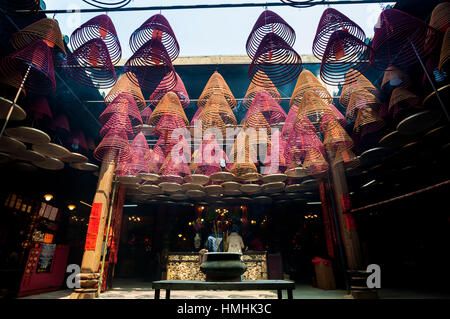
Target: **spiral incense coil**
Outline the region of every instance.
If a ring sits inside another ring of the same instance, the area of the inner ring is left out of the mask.
[[[100,135],[103,136],[107,135],[108,132],[118,130],[126,132],[126,135],[130,138],[132,138],[134,134],[130,119],[129,118],[125,113],[113,113],[109,118],[100,131]]]
[[[124,69],[125,72],[131,71],[133,75],[131,73],[127,73],[127,75],[132,82],[136,85],[147,91],[152,92],[159,86],[159,88],[169,91],[173,89],[176,85],[177,80],[175,71],[170,58],[162,42],[158,38],[153,38],[145,43],[131,56],[125,64]]]
[[[260,112],[255,112],[249,116],[248,117],[245,122],[243,127],[245,131],[246,130],[250,128],[254,129],[256,134],[257,134],[256,143],[259,144],[259,136],[260,130],[265,130],[266,132],[266,137],[270,136],[271,130],[270,126],[263,114]]]
[[[238,176],[251,173],[257,173],[257,169],[255,165],[257,161],[257,151],[252,145],[256,142],[250,138],[256,138],[246,134],[245,131],[241,131],[236,138],[235,142],[232,149],[233,163],[232,167],[230,168],[230,172]]]
[[[365,108],[366,107],[370,107],[378,110],[380,106],[380,102],[375,95],[368,91],[364,89],[360,89],[355,91],[351,94],[350,100],[347,107],[346,115],[346,119],[350,122],[354,123],[359,109]]]
[[[28,70],[29,70],[24,86],[24,87],[27,92],[35,93],[41,95],[46,95],[54,93],[56,89],[56,86],[54,74],[54,68],[52,56],[50,49],[46,43],[42,40],[35,40],[25,47],[7,56],[0,59],[0,72],[5,79],[6,83],[16,87],[20,86]]]
[[[153,149],[150,153],[149,158],[147,163],[149,168],[149,173],[155,173],[155,174],[159,173],[162,165],[163,165],[165,160],[165,156],[163,151],[159,145],[155,145]]]
[[[212,175],[214,173],[221,172],[223,167],[224,171],[231,167],[226,154],[220,146],[215,138],[212,136],[209,138],[204,138],[200,146],[194,153],[192,157],[192,162],[195,174],[202,174],[208,176]]]
[[[354,146],[353,141],[351,138],[339,123],[334,123],[334,125],[328,125],[327,129],[324,135],[324,139],[323,144],[328,153],[334,155],[337,149],[342,148],[348,148],[350,149]]]
[[[378,131],[384,127],[385,123],[383,120],[372,107],[364,107],[359,109],[355,122],[354,128],[353,130],[355,134],[359,134],[362,138],[365,135],[374,133]]]
[[[325,152],[324,145],[315,132],[313,128],[307,129],[303,128],[300,130],[296,129],[292,130],[286,145],[285,152],[286,153],[285,158],[287,159],[292,158],[296,158],[300,160],[304,159],[305,153],[309,148],[314,148],[320,151],[325,156]]]
[[[138,108],[134,99],[132,95],[126,92],[125,92],[116,96],[114,100],[110,103],[108,105],[99,117],[100,123],[106,123],[109,119],[114,113],[118,113],[127,115],[130,119],[132,125],[134,126],[142,124],[142,119]]]
[[[423,21],[402,11],[394,9],[385,9],[380,15],[375,27],[375,31],[372,43],[372,47],[375,52],[373,65],[377,68],[384,70],[390,65],[394,65],[401,68],[405,68],[419,62],[415,53],[422,59],[432,52],[439,40],[438,31],[431,27]]]
[[[117,80],[114,66],[111,60],[106,46],[102,39],[98,38],[87,41],[73,52],[73,53],[68,56],[66,61],[63,62],[64,69],[69,76],[76,81],[88,87],[103,88],[108,88],[113,87]]]
[[[199,117],[199,119],[201,122],[203,136],[207,131],[216,135],[219,131],[222,139],[226,137],[226,126],[218,109],[216,108],[210,108],[206,112],[202,112]]]
[[[149,119],[149,125],[156,125],[164,115],[171,115],[180,118],[184,121],[185,125],[189,125],[189,122],[186,116],[182,106],[178,97],[174,92],[168,92],[160,101],[156,107],[153,111]]]
[[[94,0],[82,0],[86,3],[97,8],[104,9],[121,8],[127,5],[132,1],[130,0],[111,0],[107,1],[103,0],[102,1]]]
[[[293,128],[296,120],[299,109],[297,104],[293,104],[290,109],[286,118],[282,129],[281,134],[286,140],[288,139],[289,135]]]
[[[372,62],[373,58],[373,52],[372,48],[347,32],[342,30],[338,30],[331,35],[327,46],[323,56],[320,71],[320,75],[323,82],[329,85],[347,84],[356,81],[360,73],[366,71]]]
[[[72,149],[76,150],[80,150],[80,149],[87,153],[89,150],[83,131],[79,130],[74,131],[76,132],[71,133],[67,140],[68,145],[70,145]]]
[[[137,29],[133,32],[130,38],[130,46],[133,52],[137,51],[148,41],[152,39],[157,39],[162,42],[171,60],[175,60],[178,56],[180,49],[175,35],[168,21],[163,15],[159,14],[155,14],[147,20]]]
[[[389,107],[388,109],[390,113],[392,109],[392,108],[396,106],[405,107],[421,107],[421,101],[419,97],[410,91],[404,88],[399,88],[393,89],[389,103]]]
[[[339,101],[340,105],[344,108],[347,108],[350,99],[353,92],[360,89],[364,89],[375,95],[379,93],[378,92],[374,85],[369,81],[366,77],[355,70],[349,70],[349,74],[353,77],[355,73],[359,73],[355,82],[345,81],[346,84],[343,85]]]
[[[337,10],[331,8],[327,8],[323,13],[319,22],[313,44],[312,50],[315,57],[321,60],[326,51],[327,46],[332,35],[336,31],[343,31],[354,37],[362,42],[364,42],[366,38],[364,31],[354,22],[346,16]]]
[[[106,14],[102,14],[95,17],[86,22],[79,27],[71,34],[70,41],[72,48],[76,49],[80,47],[84,44],[93,39],[102,39],[106,46],[111,60],[114,65],[120,61],[122,55],[122,51],[115,27],[111,19]]]
[[[258,18],[256,22],[251,31],[246,43],[246,48],[248,56],[253,59],[255,56],[262,41],[267,34],[273,33],[282,38],[289,46],[293,46],[295,42],[296,37],[294,29],[283,19],[278,15],[274,12],[269,10],[265,10]]]
[[[243,104],[247,109],[251,106],[256,95],[259,91],[264,91],[271,95],[273,99],[277,103],[281,103],[281,98],[280,94],[277,89],[273,84],[271,80],[262,72],[258,71],[256,76],[260,78],[265,78],[263,86],[256,85],[251,81],[243,100]]]
[[[47,98],[43,96],[39,96],[39,97],[33,99],[27,109],[27,113],[32,117],[36,119],[43,119],[45,118],[52,119],[53,117],[52,113],[49,106]]]
[[[182,160],[178,159],[176,160],[172,158],[172,153],[171,155],[170,151],[164,163],[161,168],[160,171],[161,176],[178,176],[183,177],[191,175],[191,172],[187,163],[188,163],[189,159],[186,159]]]
[[[170,141],[171,137],[171,134],[175,129],[180,128],[186,127],[186,124],[182,117],[174,115],[168,114],[162,116],[156,125],[152,133],[159,137],[165,137],[166,141]]]
[[[346,169],[349,168],[354,168],[359,166],[360,165],[360,161],[358,157],[353,153],[351,149],[344,147],[338,147],[335,154],[332,166],[334,166],[340,163],[342,163]]]
[[[49,126],[50,129],[56,132],[63,133],[61,134],[66,134],[70,132],[70,129],[69,122],[66,115],[64,114],[59,114],[53,119]]]
[[[252,104],[249,109],[246,116],[247,121],[252,121],[251,117],[255,114],[260,113],[264,116],[266,120],[269,125],[275,125],[286,120],[287,115],[286,113],[277,102],[273,99],[271,94],[266,91],[260,91],[256,93],[256,94]]]
[[[179,98],[180,102],[184,109],[189,106],[190,100],[186,89],[183,82],[178,73],[175,72],[177,80],[176,85],[171,91],[177,94],[178,98]],[[162,97],[169,91],[163,88],[167,86],[165,85],[166,78],[170,80],[171,73],[170,75],[166,76],[151,95],[149,99],[150,99],[150,104],[154,107],[157,105],[162,98]]]
[[[446,1],[439,4],[433,9],[429,25],[433,28],[442,32],[446,32],[450,25],[450,2]]]
[[[346,127],[348,124],[348,123],[345,117],[333,104],[329,104],[329,106],[333,112],[335,120],[336,119],[337,119],[339,123],[342,127]],[[330,118],[330,120],[333,119],[333,118]]]
[[[146,108],[145,106],[145,109],[141,111],[141,116],[143,124],[147,124],[148,121],[152,113],[152,111],[150,107],[151,106],[147,106]]]
[[[445,33],[441,49],[440,58],[438,66],[438,68],[440,72],[448,70],[448,62],[450,59],[450,32],[448,28]]]
[[[262,172],[265,175],[278,174],[285,170],[288,164],[285,155],[286,154],[287,142],[280,134],[274,143],[270,143],[270,147],[268,147],[266,159],[263,163],[265,167]],[[275,165],[272,165],[272,161],[272,157],[276,158],[277,163],[273,163]]]
[[[299,75],[302,70],[302,61],[300,55],[288,44],[280,37],[274,33],[268,33],[263,38],[248,69],[248,78],[256,85],[262,86],[267,83],[266,77],[260,74],[264,74],[269,77],[273,84],[278,87],[289,83],[295,80]]]
[[[304,69],[300,74],[296,83],[290,102],[290,107],[292,107],[295,102],[300,103],[303,96],[306,92],[312,90],[328,103],[333,103],[333,98],[323,84],[315,77],[311,71]]]
[[[202,92],[198,100],[198,107],[204,107],[209,99],[213,94],[222,94],[225,98],[229,106],[233,109],[236,107],[237,103],[228,85],[225,81],[221,74],[215,71],[209,79]]]
[[[329,169],[329,165],[320,151],[314,148],[310,148],[306,150],[306,153],[305,158],[303,162],[303,167],[308,170],[311,174],[319,174],[325,172]]]
[[[48,18],[44,18],[37,21],[18,31],[11,36],[11,42],[13,46],[17,51],[29,45],[33,42],[37,40],[42,40],[52,49],[55,45],[65,56],[66,54],[62,33],[56,20]]]
[[[195,126],[195,122],[198,120],[201,113],[203,111],[203,107],[198,107],[196,111],[191,120],[190,124],[191,126]]]
[[[221,92],[217,91],[212,94],[208,99],[205,106],[197,119],[202,120],[202,121],[207,118],[209,113],[218,113],[222,119],[224,124],[237,125],[237,121],[236,118],[225,97]]]
[[[406,74],[396,67],[394,66],[390,66],[385,70],[381,85],[381,88],[383,88],[388,84],[392,87],[397,87],[399,86],[404,87],[408,87],[410,83],[410,79],[409,78]]]
[[[112,102],[118,95],[124,92],[130,93],[134,98],[139,110],[143,110],[146,106],[146,103],[140,87],[134,83],[137,83],[137,78],[133,81],[129,80],[135,76],[129,72],[120,76],[118,80],[108,93],[105,98],[105,103],[108,104]]]
[[[149,149],[147,141],[143,133],[138,133],[131,143],[130,147],[131,157],[128,164],[131,168],[136,174],[143,173],[149,173],[149,169],[147,163],[149,155]]]
[[[129,160],[131,156],[130,147],[128,140],[127,133],[123,130],[110,130],[105,136],[94,151],[94,156],[98,161],[103,162],[108,162],[125,161]]]

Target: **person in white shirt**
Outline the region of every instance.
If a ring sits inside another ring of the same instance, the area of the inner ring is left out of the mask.
[[[235,252],[242,253],[242,251],[245,247],[242,237],[238,234],[239,231],[237,226],[233,226],[232,230],[228,238],[228,252]]]

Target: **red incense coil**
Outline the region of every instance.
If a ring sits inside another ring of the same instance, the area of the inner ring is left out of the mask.
[[[252,121],[252,116],[255,114],[260,112],[262,114],[269,125],[274,125],[284,121],[288,115],[286,113],[281,107],[272,97],[267,91],[260,91],[256,93],[256,94],[252,104],[249,109],[247,113],[246,117],[248,121]]]
[[[150,103],[154,108],[158,104],[163,97],[169,90],[165,89],[168,86],[164,83],[167,81],[171,81],[171,74],[168,74],[162,81],[151,95],[149,99],[150,99]],[[189,106],[190,100],[184,84],[182,80],[176,72],[177,81],[175,87],[172,89],[170,91],[176,93],[180,101],[180,102],[184,109]]]
[[[148,121],[152,113],[152,111],[150,107],[151,106],[147,106],[144,110],[142,110],[140,114],[141,114],[141,117],[143,124],[147,124]]]
[[[124,114],[128,116],[133,126],[140,125],[142,124],[142,119],[138,108],[134,99],[132,95],[126,92],[116,95],[116,98],[110,103],[108,105],[99,117],[101,123],[106,123],[113,114],[118,113]]]
[[[107,135],[108,132],[117,130],[124,131],[129,138],[132,138],[134,134],[130,119],[129,118],[125,113],[113,113],[105,124],[100,131],[100,135],[103,136]]]
[[[112,102],[119,94],[126,92],[130,93],[134,98],[139,110],[143,111],[142,110],[146,107],[146,103],[141,90],[139,86],[135,84],[137,81],[137,78],[133,81],[129,80],[135,76],[131,73],[126,73],[121,75],[115,85],[111,89],[105,98],[105,103],[108,104]]]
[[[37,96],[39,97],[33,99],[27,109],[27,113],[32,117],[36,119],[40,119],[47,118],[52,119],[53,117],[51,110],[49,106],[47,98],[43,96]]]
[[[123,130],[110,130],[102,140],[94,151],[94,156],[98,161],[103,162],[112,162],[125,161],[129,160],[131,156],[130,147],[128,140],[127,133]]]
[[[251,105],[257,93],[261,91],[265,91],[270,94],[277,103],[281,103],[281,96],[277,89],[269,78],[262,71],[258,71],[256,76],[262,79],[263,85],[261,86],[252,82],[251,81],[244,98],[243,101],[244,108],[245,107],[248,109]]]

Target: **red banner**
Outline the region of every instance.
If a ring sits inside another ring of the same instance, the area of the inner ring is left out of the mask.
[[[102,208],[103,203],[93,203],[91,210],[90,218],[86,238],[85,246],[85,250],[95,250],[96,246],[97,239],[100,221]]]

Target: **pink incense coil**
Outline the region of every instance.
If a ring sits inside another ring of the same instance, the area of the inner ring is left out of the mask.
[[[384,70],[390,65],[394,65],[400,68],[405,68],[419,62],[418,61],[415,50],[421,59],[427,56],[434,48],[437,44],[439,39],[438,32],[423,21],[402,11],[395,9],[386,9],[381,13],[375,26],[375,31],[372,43],[372,47],[375,52],[374,57],[374,66],[379,69]]]
[[[33,99],[30,104],[27,110],[27,113],[32,117],[36,119],[40,119],[47,118],[52,119],[53,117],[52,113],[49,106],[47,98],[43,96],[39,96],[39,97]]]
[[[70,38],[70,41],[72,48],[76,49],[82,46],[89,41],[93,39],[102,39],[106,45],[111,60],[114,65],[118,63],[122,55],[122,51],[115,27],[111,19],[106,14],[102,14],[95,17],[84,23],[73,32]]]
[[[100,123],[106,123],[109,119],[114,113],[119,113],[127,115],[130,119],[132,125],[134,126],[142,124],[142,119],[139,110],[133,97],[129,92],[125,92],[118,95],[106,108],[99,117]]]
[[[194,115],[191,120],[190,125],[193,126],[194,126],[196,121],[198,120],[200,115],[203,110],[203,107],[198,107]]]
[[[341,30],[358,39],[364,43],[366,36],[363,30],[354,22],[346,16],[337,10],[332,8],[327,8],[323,13],[319,22],[313,44],[312,50],[315,57],[321,60],[325,52],[330,39],[332,34],[336,31]]]
[[[158,147],[162,152],[164,156],[163,161],[164,162],[169,150],[170,140],[166,135],[161,135],[158,139],[154,147],[154,150]]]
[[[266,159],[262,162],[265,166],[263,173],[266,174],[276,174],[280,173],[285,170],[288,164],[288,161],[285,156],[286,155],[287,141],[279,134],[278,140],[270,144],[270,147],[268,147]],[[278,161],[272,164],[272,157]],[[273,135],[272,138],[273,140]]]
[[[305,151],[310,148],[315,148],[319,150],[325,156],[325,151],[324,146],[322,142],[317,135],[313,127],[307,129],[303,127],[300,131],[294,127],[294,129],[291,133],[286,145],[295,146],[301,151]]]
[[[262,39],[248,70],[248,77],[253,83],[260,86],[267,85],[267,82],[266,75],[271,81],[273,85],[278,87],[289,83],[297,79],[302,69],[302,61],[300,55],[288,44],[280,37],[274,33],[269,33]],[[261,76],[259,75],[265,74],[266,76]]]
[[[261,112],[264,116],[269,125],[274,125],[284,121],[288,115],[286,113],[281,107],[273,98],[268,92],[264,91],[258,91],[255,96],[254,100],[247,113],[247,119],[250,120],[253,114],[258,113],[256,112]]]
[[[176,72],[177,81],[175,87],[169,91],[174,92],[178,97],[183,108],[184,109],[189,106],[190,100],[184,84],[182,80]],[[149,99],[150,99],[150,105],[156,107],[159,102],[169,90],[163,88],[168,86],[164,83],[167,81],[171,81],[171,74],[168,74],[162,81],[151,95]]]
[[[132,170],[138,173],[148,173],[149,171],[147,160],[149,155],[149,149],[147,141],[143,133],[138,133],[131,143],[130,148],[131,153],[131,157],[128,163]]]
[[[84,151],[84,152],[88,152],[89,149],[83,132],[84,131],[78,130],[74,132],[69,136],[67,141],[70,146],[75,150],[79,150],[80,149]]]
[[[124,130],[110,130],[102,140],[94,151],[94,156],[98,161],[103,162],[107,162],[128,161],[131,157],[130,147],[126,133]]]
[[[265,36],[269,33],[273,33],[277,35],[283,39],[289,46],[293,46],[295,42],[296,37],[294,29],[283,19],[278,15],[274,12],[269,10],[265,10],[258,18],[256,22],[251,31],[246,43],[246,47],[247,53],[250,58],[254,58],[255,55],[261,43]]]
[[[138,107],[141,111],[146,107],[146,103],[140,87],[129,79],[135,76],[131,73],[127,73],[122,75],[121,75],[115,85],[110,90],[105,98],[105,103],[108,104],[112,102],[118,95],[122,93],[127,92],[131,94],[135,100]],[[134,81],[137,82],[137,80]]]
[[[110,58],[108,50],[106,45],[101,38],[95,38],[83,44],[67,57],[67,59],[63,64],[64,69],[69,76],[76,81],[88,87],[103,88],[110,88],[114,86],[117,80],[117,78],[114,66]]]
[[[49,127],[52,130],[58,132],[65,133],[69,133],[70,131],[69,121],[68,120],[65,114],[60,114],[54,118]]]
[[[299,108],[296,104],[293,104],[290,109],[286,118],[282,129],[281,134],[283,138],[288,139],[289,135],[292,130],[294,126],[295,120],[296,120]]]
[[[154,150],[151,150],[149,158],[147,164],[148,162],[149,173],[159,174],[160,170],[160,169],[163,164],[165,160],[165,156],[163,151],[159,145],[155,145],[153,149]]]
[[[100,131],[100,135],[103,136],[107,135],[110,131],[124,131],[128,137],[128,138],[132,138],[134,134],[130,119],[129,118],[126,114],[122,113],[113,113],[113,114],[108,120],[105,124]]]
[[[191,172],[188,165],[190,158],[190,155],[187,159],[180,149],[180,153],[176,154],[177,155],[174,159],[172,152],[169,152],[165,162],[161,168],[160,173],[162,175],[172,175],[179,176],[183,177],[191,175]]]
[[[149,124],[147,123],[150,117],[151,117],[152,111],[150,107],[151,106],[147,106],[141,113],[141,117],[143,124]]]
[[[51,51],[47,44],[42,40],[37,40],[32,42],[22,49],[0,59],[0,74],[2,74],[6,83],[16,87],[20,86],[28,70],[29,70],[24,86],[27,93],[31,92],[41,95],[48,95],[54,93],[56,89],[53,61]]]
[[[131,169],[133,168],[129,166],[128,161],[119,161],[114,171],[117,176],[124,176],[135,175],[135,172]]]
[[[372,48],[362,41],[343,30],[338,30],[331,35],[323,55],[320,71],[320,75],[323,82],[330,85],[347,84],[356,81],[356,80],[360,73],[364,73],[372,63],[374,54]]]
[[[165,48],[160,40],[155,38],[148,41],[131,56],[125,64],[124,70],[129,78],[135,85],[139,86],[143,89],[152,92],[158,87],[162,90],[170,91],[176,86],[177,80],[175,71],[170,58]]]
[[[175,60],[178,56],[180,48],[175,35],[167,19],[163,15],[159,14],[155,14],[147,20],[137,29],[133,32],[130,38],[130,46],[133,52],[137,51],[146,44],[146,42],[152,39],[157,39],[161,41],[171,60]]]
[[[345,128],[348,124],[348,123],[345,117],[333,104],[329,104],[329,107],[332,109],[333,113],[341,126]]]
[[[220,146],[214,136],[206,136],[202,141],[201,145],[193,155],[193,161],[196,168],[195,171],[198,174],[203,174],[208,176],[216,172],[222,171],[222,165],[224,165],[223,169],[225,170],[229,169],[231,165],[226,154]]]
[[[153,132],[156,136],[165,136],[167,140],[170,140],[170,136],[173,130],[186,127],[184,119],[175,115],[173,115],[167,114],[162,116],[156,125]]]

